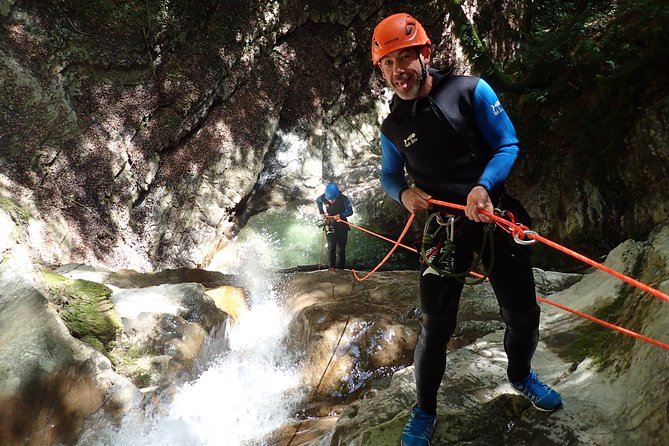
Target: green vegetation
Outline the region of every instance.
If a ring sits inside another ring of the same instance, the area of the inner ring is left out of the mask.
[[[560,353],[563,358],[572,363],[573,369],[577,367],[580,362],[589,357],[598,368],[603,369],[613,365],[614,352],[621,344],[619,337],[623,335],[599,324],[592,322],[585,322],[573,331],[570,335],[574,337]],[[597,318],[608,322],[615,323],[621,316],[626,301],[626,297],[620,297],[609,304],[601,308],[594,312],[593,316]]]
[[[130,376],[131,381],[138,387],[143,388],[149,386],[151,383],[151,374],[146,371],[137,371]]]
[[[112,349],[123,328],[121,321],[110,299],[111,290],[102,284],[83,280],[74,280],[49,271],[44,271],[43,276],[48,289],[49,299],[57,308],[59,313],[72,335],[99,351],[106,354]]]
[[[526,11],[526,19],[531,25],[522,34],[521,54],[504,69],[514,74],[516,81],[516,91],[523,92],[520,101],[525,115],[543,118],[544,131],[551,130],[562,135],[572,135],[574,148],[598,155],[593,147],[607,147],[618,139],[619,134],[610,129],[621,129],[625,122],[635,122],[631,119],[652,92],[641,91],[666,76],[663,62],[669,58],[669,48],[662,43],[669,20],[669,5],[655,0],[623,0],[616,2],[567,0],[558,2],[543,2],[530,12]],[[561,113],[550,112],[560,107]],[[532,124],[539,124],[535,118]]]
[[[511,20],[518,23],[520,34],[518,54],[503,65],[494,62],[485,43],[504,38],[493,34],[482,36],[465,14],[459,0],[445,2],[453,30],[476,73],[490,80],[498,92],[514,94],[522,116],[532,117],[532,124],[524,127],[533,129],[532,139],[545,140],[547,135],[554,134],[558,146],[572,146],[576,162],[590,164],[590,158],[601,154],[594,146],[602,150],[623,150],[620,140],[626,125],[632,125],[639,108],[658,97],[665,97],[666,87],[664,62],[669,59],[669,46],[663,44],[669,22],[669,3],[658,0],[622,0],[614,2],[602,1],[564,0],[556,2],[532,2],[517,9],[510,8]],[[647,86],[665,91],[659,95]],[[526,143],[536,143],[525,136]],[[514,101],[507,101],[511,107]]]
[[[151,384],[151,371],[143,367],[138,364],[138,359],[154,356],[158,354],[152,346],[146,345],[141,346],[133,345],[125,349],[123,346],[116,346],[112,352],[108,355],[114,366],[116,372],[129,378],[134,384],[140,388],[146,387]]]
[[[0,208],[7,212],[15,223],[19,226],[27,226],[30,216],[29,212],[12,201],[6,197],[0,196]]]
[[[469,20],[462,8],[460,0],[452,0],[445,3],[445,6],[448,11],[453,23],[453,32],[458,39],[473,66],[475,71],[489,79],[501,90],[512,89],[512,81],[510,77],[501,70],[501,67],[494,63],[486,47],[480,38],[475,26]]]

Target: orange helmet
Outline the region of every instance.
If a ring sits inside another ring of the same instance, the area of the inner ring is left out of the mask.
[[[374,65],[378,64],[381,58],[398,49],[416,46],[432,45],[422,25],[414,18],[410,15],[405,13],[399,13],[390,16],[382,20],[376,27],[373,33],[372,42],[372,60]]]

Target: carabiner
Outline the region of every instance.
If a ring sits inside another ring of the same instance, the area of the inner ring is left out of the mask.
[[[455,217],[449,214],[445,215],[446,221],[443,220],[441,214],[437,213],[436,216],[437,223],[441,226],[446,226],[448,235],[447,237],[450,242],[454,241],[454,227]]]
[[[535,239],[525,240],[520,239],[518,235],[517,231],[513,231],[513,237],[516,243],[522,245],[529,245],[535,243],[536,241]],[[537,231],[527,230],[522,231],[522,232],[524,236],[533,235],[538,235]]]

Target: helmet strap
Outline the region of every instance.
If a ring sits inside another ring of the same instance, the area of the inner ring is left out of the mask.
[[[426,81],[427,77],[427,70],[425,64],[424,65],[421,55],[419,50],[418,58],[421,66],[421,76],[419,82],[419,87],[423,87]]]

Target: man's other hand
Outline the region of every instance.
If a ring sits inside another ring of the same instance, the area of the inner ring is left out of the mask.
[[[410,188],[404,190],[401,195],[400,199],[403,205],[412,213],[416,213],[429,209],[432,205],[426,201],[432,197],[422,190],[418,188]]]
[[[487,223],[491,221],[491,218],[480,213],[480,211],[485,211],[492,214],[495,209],[485,188],[481,186],[475,186],[468,195],[465,210],[465,214],[470,220]]]

